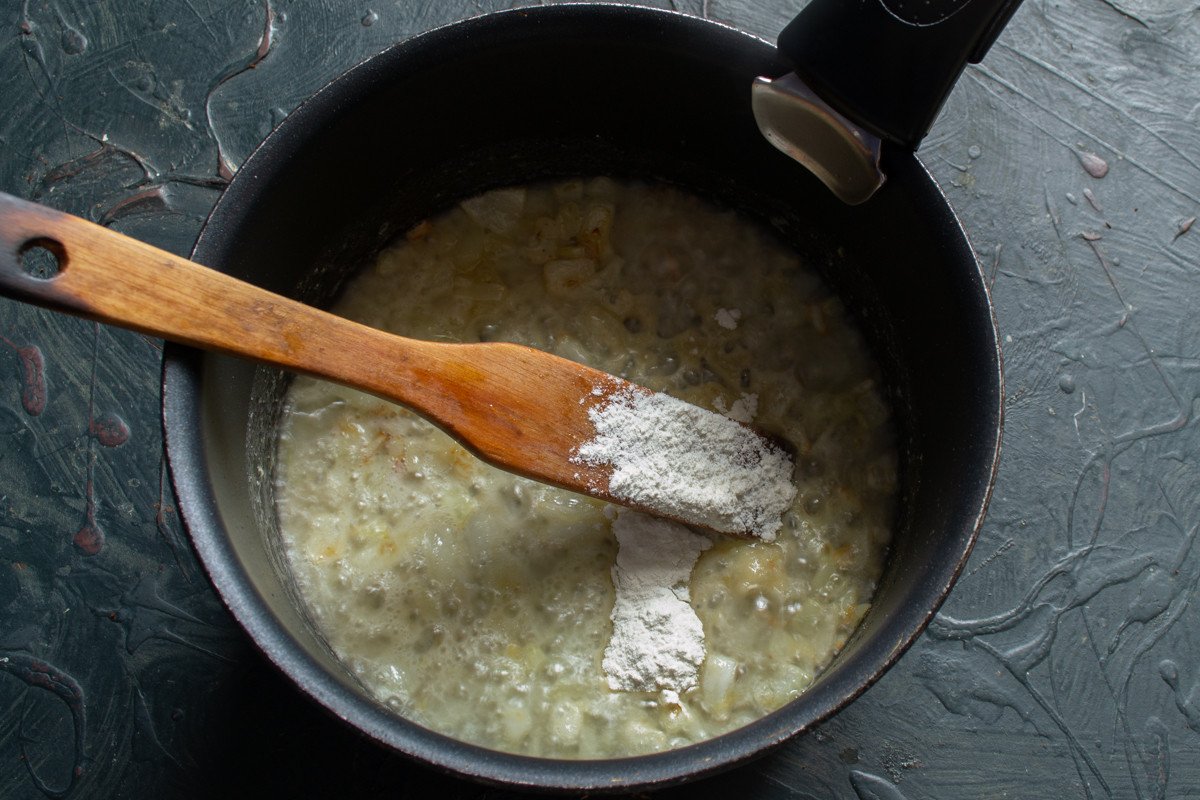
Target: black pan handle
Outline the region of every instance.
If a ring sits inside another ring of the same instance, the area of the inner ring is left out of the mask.
[[[980,62],[1018,6],[1021,0],[812,0],[778,37],[778,49],[790,60],[800,78],[826,102],[849,119],[877,135],[915,150],[926,133],[966,64]]]

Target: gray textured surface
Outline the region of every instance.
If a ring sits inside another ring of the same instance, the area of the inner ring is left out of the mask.
[[[967,570],[931,630],[875,688],[819,730],[762,761],[674,795],[859,798],[1068,797],[1194,797],[1200,789],[1200,579],[1200,476],[1195,402],[1200,389],[1200,229],[1188,230],[1200,207],[1200,3],[1190,0],[1027,0],[984,64],[967,72],[922,151],[992,271],[1010,392],[1003,464],[989,518]],[[471,797],[498,794],[418,768],[364,744],[324,718],[263,664],[225,613],[190,552],[173,509],[160,452],[157,342],[0,300],[0,797],[207,797],[248,780],[299,796],[429,793]],[[186,253],[228,176],[282,115],[339,72],[406,35],[504,5],[485,1],[9,0],[0,15],[0,189],[90,218],[178,253]],[[791,16],[790,2],[717,0],[667,3],[771,37]]]

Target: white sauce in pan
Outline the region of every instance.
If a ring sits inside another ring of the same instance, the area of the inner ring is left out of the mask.
[[[401,408],[351,390],[301,377],[293,383],[279,443],[278,512],[292,571],[312,616],[336,653],[371,692],[400,714],[440,732],[500,750],[548,756],[590,758],[646,753],[690,744],[742,726],[800,695],[838,651],[867,610],[890,536],[896,481],[896,451],[876,368],[837,299],[797,257],[747,221],[674,190],[595,179],[489,193],[418,226],[357,277],[335,310],[346,316],[412,337],[453,341],[506,340],[544,348],[777,434],[795,447],[797,492],[773,543],[711,538],[680,593],[701,625],[703,649],[688,685],[639,678],[639,691],[612,687],[603,659],[614,638],[614,515],[602,503],[512,476],[481,463],[437,429]]]

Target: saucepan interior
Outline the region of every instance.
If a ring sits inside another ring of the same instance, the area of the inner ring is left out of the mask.
[[[817,723],[863,692],[915,639],[944,597],[972,546],[989,495],[998,452],[1002,393],[996,333],[983,278],[961,229],[941,194],[915,158],[898,154],[885,165],[890,179],[878,197],[858,209],[839,205],[818,183],[760,139],[749,111],[749,85],[754,76],[787,71],[770,45],[722,26],[669,13],[620,7],[568,6],[500,13],[428,33],[377,56],[331,84],[294,113],[243,166],[209,220],[193,256],[199,261],[269,289],[326,305],[346,279],[392,238],[433,213],[488,188],[560,176],[612,175],[670,182],[760,219],[819,268],[855,315],[883,366],[902,441],[901,508],[888,563],[872,608],[843,651],[802,697],[752,725],[702,744],[656,755],[601,761],[564,761],[508,755],[453,741],[400,719],[367,696],[316,635],[297,604],[278,548],[272,504],[273,434],[287,377],[240,361],[177,347],[167,349],[164,379],[164,418],[171,469],[183,518],[217,588],[251,637],[286,674],[332,712],[389,746],[458,773],[496,782],[583,789],[625,789],[684,780],[738,763]]]

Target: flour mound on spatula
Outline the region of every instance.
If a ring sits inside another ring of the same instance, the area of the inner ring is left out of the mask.
[[[645,394],[632,390],[622,390],[588,412],[596,434],[579,448],[573,460],[591,465],[612,465],[609,489],[613,496],[688,523],[727,533],[748,533],[773,542],[782,524],[782,515],[797,494],[792,479],[793,466],[789,455],[737,421],[661,393]]]
[[[612,526],[620,547],[612,572],[617,598],[612,612],[613,632],[602,662],[610,689],[632,691],[663,691],[677,700],[677,695],[698,685],[699,668],[705,657],[703,625],[689,603],[689,581],[692,570],[701,553],[712,545],[711,541],[681,525],[621,508]]]

